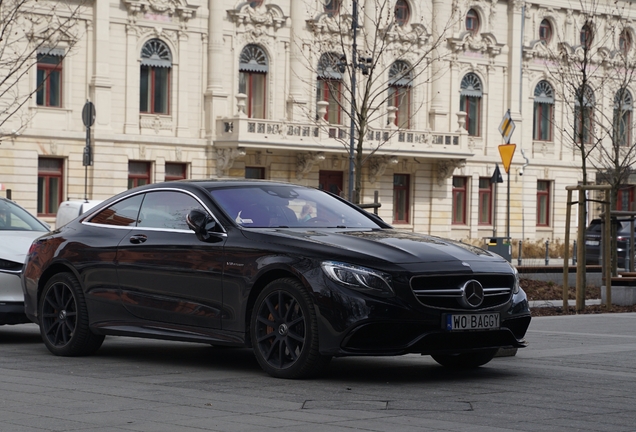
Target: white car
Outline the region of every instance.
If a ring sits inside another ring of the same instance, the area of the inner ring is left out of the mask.
[[[20,279],[26,255],[34,239],[50,231],[48,225],[42,222],[14,202],[5,198],[0,198],[0,325],[26,323],[30,322],[24,312],[24,296]]]
[[[55,229],[59,228],[96,206],[102,202],[102,200],[69,200],[61,203],[58,208],[58,211],[56,216]]]

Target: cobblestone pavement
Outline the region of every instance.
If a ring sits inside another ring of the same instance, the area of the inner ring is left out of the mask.
[[[454,373],[441,368],[429,357],[416,356],[334,359],[324,378],[302,381],[274,380],[261,371],[250,350],[214,348],[206,345],[114,337],[109,337],[95,356],[80,358],[64,358],[52,356],[41,343],[36,325],[0,326],[0,431],[15,432],[50,431],[171,431],[281,431],[285,432],[324,431],[403,431],[635,431],[636,403],[636,313],[542,317],[534,318],[527,336],[530,346],[511,357],[499,357],[478,370]]]

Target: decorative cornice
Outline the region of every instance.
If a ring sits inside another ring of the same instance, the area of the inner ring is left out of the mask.
[[[369,167],[369,181],[374,184],[384,173],[389,164],[394,165],[398,164],[399,160],[396,156],[383,156],[381,157],[375,157],[371,159]]]

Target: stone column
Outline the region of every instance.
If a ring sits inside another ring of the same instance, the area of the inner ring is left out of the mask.
[[[224,51],[223,30],[225,11],[223,0],[208,0],[209,10],[207,52],[207,86],[204,97],[206,125],[205,126],[207,139],[213,139],[215,132],[216,124],[215,119],[220,116],[229,115],[225,111],[227,104],[227,100],[228,94],[223,85],[223,76],[230,75],[234,70],[230,65],[224,64]],[[231,71],[228,75],[228,69]]]
[[[90,90],[92,98],[96,108],[96,121],[94,127],[96,131],[111,131],[111,96],[110,63],[110,4],[109,0],[95,0],[93,12],[94,32],[94,59],[92,75],[90,81]]]
[[[448,95],[444,93],[443,79],[450,79],[443,76],[446,65],[444,60],[436,60],[440,55],[440,51],[444,49],[441,38],[445,37],[441,33],[450,17],[451,11],[451,2],[444,0],[432,0],[432,16],[431,25],[432,41],[437,44],[437,48],[433,50],[432,55],[433,60],[431,63],[431,95],[432,99],[431,106],[429,113],[429,128],[433,131],[446,131],[449,127],[447,99]],[[454,97],[454,95],[449,96]]]
[[[124,130],[125,134],[139,134],[139,105],[140,91],[139,87],[140,67],[140,58],[141,52],[137,45],[138,39],[137,27],[130,22],[126,27],[126,65],[125,82],[126,88],[125,119]]]
[[[179,33],[179,42],[178,46],[179,54],[179,63],[175,71],[178,78],[178,88],[176,93],[177,99],[177,112],[173,114],[173,118],[176,117],[176,133],[177,137],[183,137],[190,136],[188,126],[190,106],[188,95],[188,86],[190,74],[190,69],[187,62],[188,56],[188,33],[182,29]]]
[[[305,34],[306,6],[305,2],[297,1],[290,2],[291,30],[290,53],[290,93],[288,103],[288,116],[289,120],[300,121],[307,120],[307,101],[306,83],[303,81],[311,82],[310,71],[307,66],[308,61],[303,54],[303,39]]]

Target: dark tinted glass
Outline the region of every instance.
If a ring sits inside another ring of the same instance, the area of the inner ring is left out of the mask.
[[[120,201],[106,208],[91,218],[89,222],[99,224],[115,226],[135,226],[137,221],[140,206],[142,201],[143,195],[141,194]]]
[[[169,229],[189,230],[186,221],[186,216],[191,210],[196,209],[205,212],[201,205],[191,196],[183,193],[171,191],[160,191],[156,192],[150,192],[145,195],[139,215],[138,227]]]

